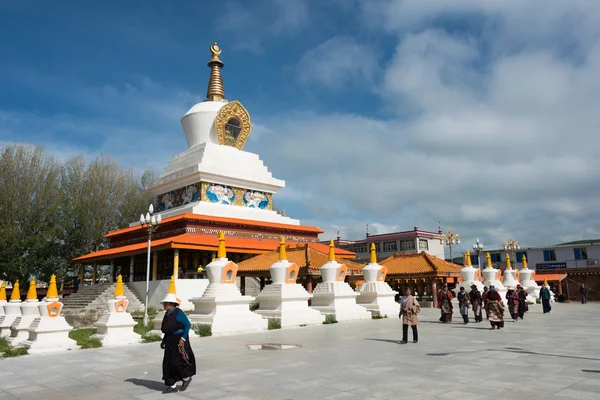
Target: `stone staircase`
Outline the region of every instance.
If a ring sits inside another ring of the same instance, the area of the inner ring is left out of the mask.
[[[107,311],[107,304],[108,300],[113,299],[116,283],[111,284],[107,284],[84,286],[79,289],[77,293],[72,294],[62,299],[64,306],[62,314],[72,326],[83,327],[93,326],[96,321]],[[144,309],[143,303],[135,293],[127,285],[124,285],[125,295],[129,301],[128,311],[131,312]]]

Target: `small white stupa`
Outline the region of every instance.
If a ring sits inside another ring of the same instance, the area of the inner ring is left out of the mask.
[[[124,288],[121,274],[117,278],[117,284],[114,293],[115,298],[108,301],[107,307],[109,311],[101,317],[96,323],[97,333],[91,337],[100,338],[104,347],[124,345],[138,343],[142,340],[140,335],[134,332],[133,328],[136,324],[130,313],[127,312],[127,307],[129,303],[124,293]]]
[[[166,312],[167,311],[163,310],[158,313],[152,321],[153,325],[153,329],[147,334],[154,334],[158,335],[162,337],[163,336],[162,329],[162,323]],[[179,305],[181,304],[181,300],[177,296],[175,280],[175,276],[172,274],[170,281],[168,292],[167,294],[173,294],[177,300]],[[189,336],[195,336],[193,330],[189,330]]]
[[[400,304],[395,301],[396,292],[384,281],[387,275],[387,268],[377,263],[375,244],[372,242],[370,250],[370,263],[362,269],[365,282],[361,284],[358,290],[359,294],[357,299],[357,303],[365,308],[372,313],[382,316],[394,317],[399,314]]]
[[[31,279],[26,301],[21,304],[21,315],[16,318],[10,328],[11,334],[8,339],[13,346],[19,346],[23,342],[28,339],[29,335],[28,329],[30,328],[34,320],[40,316],[39,307],[39,301],[37,297],[36,284],[35,279]]]
[[[280,319],[282,328],[284,327],[315,324],[319,324],[323,322],[325,318],[320,312],[309,307],[308,302],[313,296],[306,291],[302,285],[296,283],[299,271],[298,265],[287,260],[285,241],[284,237],[281,237],[279,248],[279,260],[270,267],[270,271],[272,284],[266,286],[256,298],[259,302],[259,307],[255,312],[266,318],[275,318]]]
[[[21,343],[29,348],[28,352],[32,354],[37,353],[53,352],[77,349],[79,348],[74,340],[69,338],[69,332],[73,329],[67,322],[65,318],[60,315],[63,305],[59,300],[56,282],[56,276],[52,274],[45,301],[39,302],[39,308],[40,316],[35,319],[28,330],[29,334],[29,339]]]
[[[499,293],[502,299],[505,299],[506,289],[500,280],[500,270],[493,268],[490,254],[486,252],[486,268],[482,272],[484,280],[483,285],[489,288],[492,284],[498,293]]]
[[[503,284],[506,289],[512,287],[515,291],[519,282],[516,275],[517,274],[516,270],[512,269],[511,262],[509,254],[506,254],[506,268],[503,274]]]
[[[18,280],[14,283],[10,301],[4,305],[4,315],[0,317],[0,337],[10,338],[11,333],[10,327],[16,319],[22,315],[21,310],[21,304],[19,282]]]
[[[464,257],[465,263],[464,267],[460,271],[462,282],[458,286],[457,290],[460,290],[460,287],[464,287],[466,292],[469,293],[472,285],[476,285],[477,289],[481,292],[483,291],[483,286],[484,286],[480,280],[481,273],[479,269],[472,266],[470,252],[467,250]]]
[[[334,241],[330,240],[329,260],[320,268],[322,279],[313,292],[312,307],[325,315],[334,315],[338,322],[349,320],[370,319],[372,314],[365,308],[356,303],[356,299],[359,294],[353,290],[345,280],[347,269],[346,265],[338,263],[335,259]]]
[[[535,271],[528,269],[527,260],[524,254],[522,260],[523,267],[520,271],[520,278],[521,284],[528,294],[528,301],[538,302],[539,294],[541,287],[534,281]]]
[[[217,335],[266,330],[269,322],[249,309],[250,303],[254,301],[254,297],[242,295],[236,285],[236,280],[238,265],[227,259],[224,233],[220,231],[217,259],[206,266],[208,277],[210,282],[202,297],[189,299],[194,305],[194,311],[189,317],[193,324],[207,324],[211,325],[213,335]]]

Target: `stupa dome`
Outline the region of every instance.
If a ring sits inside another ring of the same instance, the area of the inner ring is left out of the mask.
[[[188,145],[190,148],[205,142],[218,143],[216,132],[215,123],[216,118],[221,108],[228,103],[220,101],[205,101],[195,105],[182,117],[181,121]]]

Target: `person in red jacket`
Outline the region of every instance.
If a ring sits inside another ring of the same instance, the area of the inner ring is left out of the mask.
[[[453,306],[451,302],[452,298],[453,298],[452,293],[448,291],[448,287],[447,284],[444,284],[441,291],[438,292],[438,308],[440,308],[441,312],[440,322],[447,323],[452,323],[452,318]]]

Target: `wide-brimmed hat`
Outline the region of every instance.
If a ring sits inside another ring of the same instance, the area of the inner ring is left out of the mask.
[[[515,290],[515,287],[511,286],[509,286],[508,285],[507,290]]]
[[[166,297],[160,302],[161,304],[168,303],[173,303],[179,305],[180,303],[175,294],[171,293],[170,293],[166,295]]]

